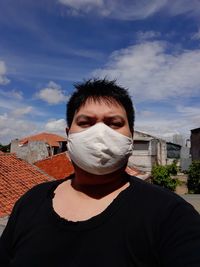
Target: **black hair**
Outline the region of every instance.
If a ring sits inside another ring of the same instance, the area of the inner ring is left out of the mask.
[[[81,83],[76,83],[74,86],[76,90],[75,91],[70,98],[67,104],[66,118],[69,129],[71,125],[75,114],[80,108],[80,107],[84,105],[88,99],[92,99],[94,101],[106,101],[108,104],[116,101],[119,104],[125,109],[127,116],[129,125],[131,132],[133,131],[135,114],[131,98],[128,93],[127,89],[117,85],[115,80],[108,80],[106,78],[102,79],[92,79],[85,81]]]

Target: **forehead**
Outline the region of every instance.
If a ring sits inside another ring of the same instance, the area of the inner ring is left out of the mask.
[[[75,116],[82,114],[93,116],[105,116],[120,115],[126,118],[127,118],[127,115],[125,110],[123,106],[121,105],[115,100],[114,99],[110,100],[102,98],[101,98],[97,100],[91,99],[87,99],[86,101],[79,109],[76,113]]]

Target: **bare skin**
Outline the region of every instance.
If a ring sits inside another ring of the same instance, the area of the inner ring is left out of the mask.
[[[84,221],[104,211],[117,196],[122,191],[129,186],[125,173],[125,166],[119,170],[109,174],[103,175],[95,175],[87,172],[81,169],[73,163],[75,171],[75,176],[72,180],[68,180],[62,183],[56,188],[53,200],[53,208],[58,215],[70,221]],[[99,102],[95,102],[89,99],[75,114],[71,127],[65,131],[70,133],[81,132],[99,122],[103,122],[116,131],[131,138],[133,133],[130,130],[125,109],[116,102],[110,103],[109,104],[103,101]]]

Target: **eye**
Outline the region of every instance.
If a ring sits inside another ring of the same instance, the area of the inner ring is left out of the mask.
[[[88,121],[80,121],[76,124],[79,126],[83,128],[86,128],[91,126],[91,123]]]
[[[110,127],[114,129],[117,129],[123,126],[123,123],[119,121],[115,121],[117,122],[111,122],[107,125]]]

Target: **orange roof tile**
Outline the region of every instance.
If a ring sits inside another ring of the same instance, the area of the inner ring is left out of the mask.
[[[39,162],[34,163],[37,167],[41,169],[48,174],[53,177],[57,179],[61,179],[67,177],[72,174],[74,173],[74,169],[69,157],[66,152],[65,152],[49,157],[43,160],[37,161]]]
[[[22,159],[17,158],[15,154],[7,153],[3,153],[5,154],[0,154],[0,217],[2,217],[10,214],[15,202],[16,202],[19,197],[31,188],[37,184],[47,181],[53,180],[53,178],[44,173],[35,166],[30,164]]]
[[[138,169],[134,167],[131,167],[127,166],[125,171],[130,175],[133,176],[135,176],[144,180],[146,180],[150,179],[150,176],[152,176],[148,173],[141,171]]]
[[[43,141],[47,143],[51,146],[59,147],[59,142],[67,141],[65,140],[67,139],[63,137],[55,134],[49,133],[47,133],[43,132],[45,133],[40,133],[35,135],[29,136],[22,139],[20,141],[21,144],[24,144],[30,141]]]
[[[58,154],[47,158],[36,162],[34,163],[37,167],[41,169],[46,173],[56,179],[62,179],[74,173],[74,169],[70,159],[66,151],[62,153]],[[126,172],[130,175],[132,176],[136,176],[144,180],[145,180],[150,178],[150,174],[143,172],[136,168],[127,166],[126,168]]]

